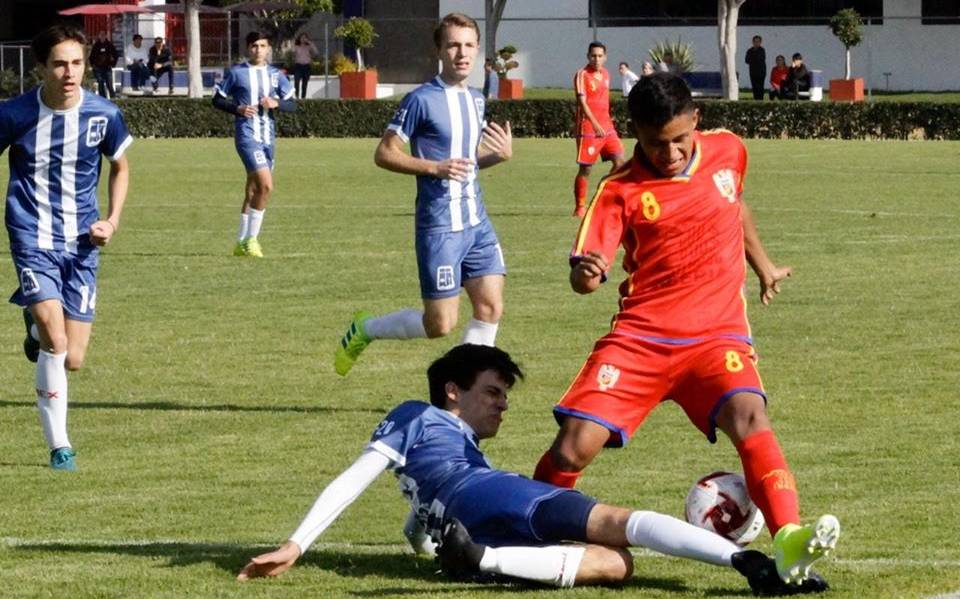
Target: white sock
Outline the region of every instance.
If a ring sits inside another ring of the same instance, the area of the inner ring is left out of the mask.
[[[247,233],[247,238],[257,238],[261,228],[265,210],[257,210],[249,207],[248,211],[249,221]]]
[[[532,547],[501,547],[497,548],[487,547],[478,568],[484,572],[491,572],[567,588],[573,587],[579,567],[585,551],[585,546],[569,545],[560,546]]]
[[[41,423],[46,441],[51,450],[71,446],[67,433],[67,381],[65,365],[66,352],[58,354],[53,354],[40,350],[37,363],[36,376],[36,384],[37,402]]]
[[[471,318],[468,322],[463,333],[461,344],[472,344],[488,346],[495,346],[495,341],[498,330],[499,323],[490,323]]]
[[[423,323],[423,312],[418,310],[405,309],[382,316],[372,318],[366,321],[364,328],[366,334],[373,339],[402,339],[423,338],[427,336]]]
[[[732,554],[742,551],[740,547],[718,535],[670,516],[648,511],[635,511],[628,520],[626,528],[626,536],[629,543],[634,546],[642,546],[669,555],[698,560],[720,566],[730,567]]]
[[[240,223],[237,236],[237,241],[242,241],[246,239],[249,225],[249,215],[245,212],[241,213]]]
[[[415,553],[431,556],[436,555],[436,544],[430,536],[426,532],[425,526],[416,518],[416,512],[411,509],[403,528],[403,532]]]

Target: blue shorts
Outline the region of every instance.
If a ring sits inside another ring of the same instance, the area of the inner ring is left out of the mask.
[[[439,299],[457,296],[464,280],[488,275],[505,274],[506,270],[501,248],[492,225],[488,219],[478,225],[461,231],[416,232],[416,250],[422,299]]]
[[[99,260],[99,249],[89,246],[81,246],[77,254],[60,251],[44,250],[29,248],[12,250],[12,255],[20,286],[10,298],[10,302],[26,308],[41,301],[53,299],[59,300],[68,319],[91,323],[95,315],[96,293],[96,279]]]
[[[265,168],[273,169],[274,165],[274,150],[272,145],[249,139],[237,139],[235,142],[236,149],[248,173]]]
[[[562,541],[586,541],[586,525],[589,514],[598,501],[576,491],[529,479],[520,475],[504,472],[496,472],[481,478],[473,479],[463,487],[457,490],[444,511],[444,517],[454,517],[460,520],[477,543],[491,546],[556,544]]]

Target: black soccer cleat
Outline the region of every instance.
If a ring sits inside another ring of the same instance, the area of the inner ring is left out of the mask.
[[[26,358],[31,362],[37,363],[40,349],[40,343],[31,334],[31,329],[35,322],[29,309],[24,308],[22,312],[26,331],[26,335],[23,344],[23,348]]]
[[[441,571],[448,576],[455,579],[471,579],[480,573],[479,566],[486,548],[482,545],[475,543],[462,523],[454,517],[443,524],[440,542],[436,549],[436,555]]]
[[[822,593],[829,589],[828,583],[816,573],[810,572],[808,577],[799,584],[789,584],[783,581],[777,572],[776,564],[774,560],[761,552],[753,550],[746,550],[734,554],[731,559],[732,566],[740,573],[747,578],[748,583],[755,596],[781,596],[816,593]]]

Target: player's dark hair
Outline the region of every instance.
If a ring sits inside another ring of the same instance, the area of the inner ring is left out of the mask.
[[[592,41],[588,46],[587,53],[589,54],[592,49],[597,48],[601,48],[606,55],[607,50],[606,46],[602,42],[596,41]]]
[[[441,409],[446,407],[447,398],[445,387],[448,382],[454,382],[460,389],[469,390],[474,384],[479,374],[487,370],[494,370],[508,387],[512,387],[515,382],[524,376],[519,367],[505,351],[495,347],[470,344],[463,344],[452,349],[431,364],[427,371],[431,404]]]
[[[247,34],[245,39],[247,48],[259,40],[264,39],[268,41],[268,45],[270,42],[270,38],[266,33],[262,33],[258,31],[252,31]]]
[[[42,31],[33,38],[31,44],[32,51],[36,61],[41,64],[45,64],[53,47],[63,42],[70,40],[77,42],[82,46],[87,45],[87,39],[83,32],[78,28],[71,25],[63,24],[56,24]]]
[[[442,18],[434,29],[434,40],[436,48],[440,51],[443,40],[444,32],[447,28],[453,27],[471,28],[476,32],[478,43],[480,39],[480,30],[476,21],[470,17],[462,13],[449,13]]]
[[[696,109],[690,90],[686,82],[679,76],[665,72],[658,72],[644,77],[631,89],[628,98],[628,111],[630,118],[635,125],[644,126],[661,127],[678,115],[691,112]]]

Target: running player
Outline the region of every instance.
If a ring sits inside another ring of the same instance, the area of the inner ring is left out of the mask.
[[[375,152],[375,163],[384,169],[417,176],[416,219],[416,246],[423,310],[406,309],[376,317],[366,312],[357,312],[335,352],[335,370],[345,376],[360,354],[373,339],[437,338],[447,335],[458,323],[460,286],[465,288],[473,306],[473,316],[464,330],[461,342],[494,345],[502,312],[505,265],[499,242],[486,213],[477,176],[479,170],[507,161],[512,155],[512,138],[509,121],[504,127],[484,120],[485,101],[480,91],[467,87],[466,81],[473,68],[479,45],[478,23],[466,15],[455,13],[445,16],[435,29],[434,40],[441,63],[440,75],[406,95]],[[402,149],[409,142],[413,156]]]
[[[119,108],[108,100],[82,90],[87,42],[82,32],[72,26],[53,26],[38,34],[31,43],[42,85],[0,105],[0,154],[9,147],[10,176],[6,202],[6,225],[19,286],[9,301],[23,307],[27,333],[23,346],[28,359],[37,363],[35,389],[42,428],[50,453],[50,466],[56,470],[76,471],[75,453],[67,433],[68,388],[66,370],[78,370],[84,362],[95,314],[99,247],[108,244],[117,231],[128,188],[129,169],[125,152],[132,141]],[[110,164],[108,216],[101,218],[96,193],[100,176],[101,156],[106,156]]]
[[[431,402],[407,401],[395,407],[377,427],[360,458],[325,488],[291,538],[277,550],[253,558],[237,576],[242,580],[259,576],[276,576],[289,569],[329,525],[386,469],[394,470],[401,490],[424,527],[442,542],[438,550],[441,566],[452,576],[489,572],[560,586],[620,583],[632,575],[632,556],[624,547],[640,546],[741,571],[755,591],[772,594],[785,590],[769,557],[755,551],[745,551],[719,536],[666,515],[603,504],[576,492],[492,468],[478,446],[481,440],[495,437],[508,407],[508,392],[523,373],[505,352],[495,347],[466,344],[452,349],[427,369]],[[826,589],[821,580],[813,579],[801,588],[805,593]],[[577,541],[577,545],[559,545],[563,541]]]
[[[246,36],[248,61],[232,66],[214,89],[213,104],[217,108],[235,116],[235,147],[247,171],[245,190],[237,239],[233,254],[239,256],[264,257],[258,239],[266,207],[273,189],[272,175],[276,134],[274,109],[289,112],[296,110],[293,87],[286,75],[270,64],[271,46],[267,35],[254,31]]]
[[[822,516],[815,525],[801,526],[795,481],[773,431],[765,409],[766,397],[758,373],[742,288],[745,276],[744,252],[760,280],[763,304],[769,301],[791,269],[774,265],[764,250],[742,195],[748,155],[740,138],[725,130],[696,132],[699,114],[683,79],[665,72],[642,78],[629,95],[628,108],[638,142],[632,161],[604,180],[585,213],[571,257],[571,285],[577,293],[593,293],[605,279],[619,245],[624,245],[627,279],[621,286],[621,307],[610,332],[596,343],[583,368],[554,410],[561,427],[553,444],[538,463],[535,478],[572,489],[580,473],[605,446],[623,446],[653,408],[663,400],[673,399],[712,443],[718,427],[730,438],[739,453],[751,497],[763,513],[774,540],[778,572],[786,583],[802,582],[811,563],[834,548],[840,525],[833,516]]]
[[[612,171],[618,169],[623,163],[623,148],[615,126],[610,115],[610,103],[609,99],[610,77],[608,72],[604,67],[607,57],[605,45],[597,41],[589,43],[587,55],[588,64],[574,75],[574,86],[577,102],[577,113],[575,117],[578,171],[574,184],[575,206],[574,216],[582,217],[585,209],[589,175],[593,164],[600,158],[612,161]]]

